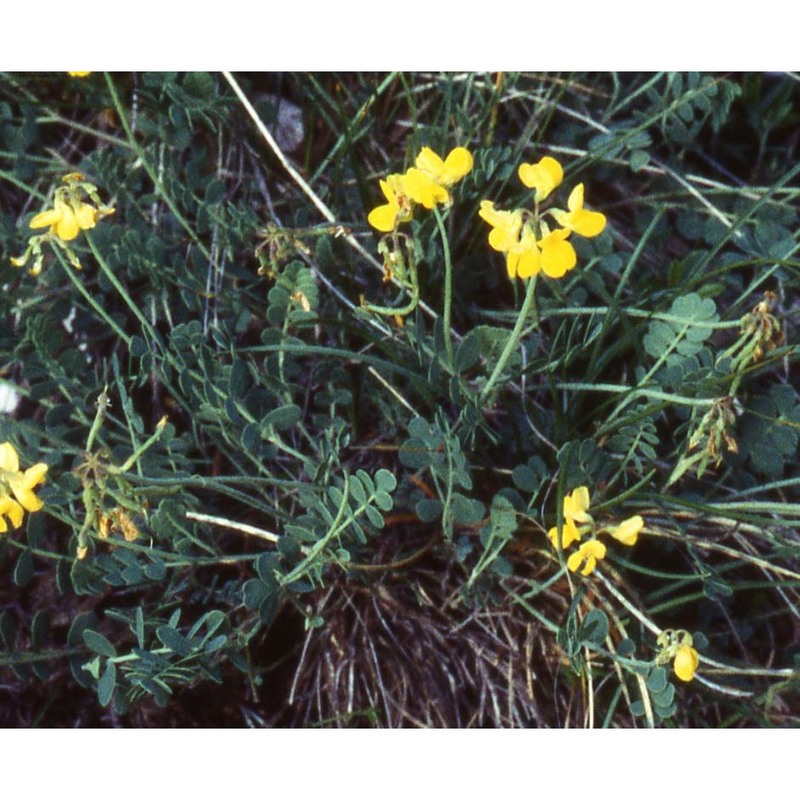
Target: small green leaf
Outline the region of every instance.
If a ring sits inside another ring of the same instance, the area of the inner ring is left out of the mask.
[[[290,429],[296,425],[302,417],[302,410],[297,405],[291,404],[287,404],[271,410],[261,421],[261,428],[263,432],[267,426],[271,426],[276,431],[282,431]]]
[[[367,503],[367,493],[362,483],[357,474],[351,476],[349,483],[349,490],[352,497],[359,506],[365,506]]]
[[[67,636],[67,647],[74,648],[78,646],[84,641],[83,636],[84,631],[90,626],[96,624],[97,619],[94,612],[86,612],[76,615],[71,624]]]
[[[145,646],[145,639],[144,616],[141,606],[137,606],[135,613],[135,619],[134,628],[138,646],[143,649]]]
[[[431,522],[441,517],[442,509],[442,503],[438,500],[425,498],[417,502],[415,507],[415,511],[421,522]]]
[[[378,509],[369,505],[365,507],[365,513],[370,523],[375,527],[381,529],[384,527],[385,523],[383,516]]]
[[[116,667],[113,661],[108,661],[104,670],[102,676],[99,680],[97,687],[98,700],[101,706],[106,707],[111,700],[116,684]]]
[[[117,653],[113,645],[105,636],[90,628],[88,628],[82,631],[82,637],[86,645],[94,652],[106,657],[116,657]]]
[[[44,642],[50,627],[50,614],[45,610],[39,610],[34,615],[31,625],[31,646],[35,649],[40,648]]]
[[[668,707],[673,703],[675,695],[675,688],[672,683],[667,683],[661,691],[655,691],[651,689],[651,695],[654,705],[659,706],[659,712],[662,717],[665,716],[661,710]]]
[[[453,522],[457,524],[466,525],[472,525],[481,521],[485,514],[485,506],[481,501],[471,498],[469,498],[458,492],[454,492],[451,499],[451,510]]]
[[[655,693],[663,691],[668,684],[667,677],[667,670],[662,666],[657,666],[652,669],[647,679],[647,685],[649,690]]]
[[[272,592],[271,588],[266,585],[261,580],[255,579],[251,579],[246,581],[242,589],[243,601],[246,607],[254,610],[259,608],[261,604]]]
[[[397,485],[397,480],[394,474],[387,469],[381,468],[375,474],[374,479],[376,488],[385,492],[393,492]]]
[[[433,453],[423,440],[416,438],[410,438],[401,445],[398,455],[401,464],[412,469],[421,469],[428,466],[431,462],[433,457]]]
[[[617,647],[617,655],[624,658],[628,658],[632,656],[636,650],[636,646],[632,639],[626,638],[621,641]]]
[[[161,625],[156,630],[156,635],[163,645],[182,657],[190,655],[193,650],[191,643],[179,632],[174,628],[167,625]]]
[[[375,484],[372,479],[366,471],[362,469],[358,469],[355,474],[355,476],[362,485],[366,495],[372,496],[375,492]]]
[[[378,490],[375,492],[374,499],[375,504],[382,512],[387,512],[391,510],[393,506],[393,500],[390,494],[382,490]]]
[[[582,642],[588,642],[598,645],[602,645],[609,633],[609,623],[605,613],[598,609],[591,609],[586,615],[582,623],[578,632],[578,639]]]
[[[29,550],[24,550],[18,556],[15,566],[13,576],[14,583],[19,587],[24,587],[29,583],[33,576],[33,557]]]

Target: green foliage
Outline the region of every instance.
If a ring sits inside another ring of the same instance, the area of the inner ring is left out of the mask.
[[[80,718],[102,725],[122,714],[127,725],[166,719],[190,692],[208,686],[237,698],[225,708],[255,708],[266,696],[274,724],[381,724],[402,707],[405,722],[492,724],[797,724],[795,653],[779,648],[798,613],[798,387],[796,374],[798,265],[797,81],[790,75],[644,74],[217,74],[195,73],[0,75],[0,391],[12,410],[0,412],[0,438],[18,451],[21,468],[0,470],[0,671],[15,697],[0,714],[3,725],[39,724],[24,699],[42,691],[41,708],[59,708],[64,693],[90,699]],[[606,228],[596,237],[570,233],[578,264],[561,277],[509,281],[505,253],[490,247],[481,201],[546,219],[551,229],[575,185],[584,184],[586,209],[606,214]],[[417,205],[412,219],[382,239],[366,218],[384,199],[377,180],[411,168],[424,145],[444,156],[457,145],[469,148],[475,164],[434,211]],[[29,229],[69,172],[81,172],[114,211],[60,243],[48,228]],[[652,660],[654,632],[672,624],[694,630],[716,662],[703,687],[672,680],[672,665]],[[609,549],[589,576],[572,572],[545,532],[568,522],[590,527]],[[547,155],[563,162],[565,182],[535,204],[517,169]],[[471,664],[481,695],[460,690],[451,716],[434,717],[446,690],[410,670],[440,660],[451,684],[468,685],[460,670]],[[590,520],[567,520],[563,499],[583,485],[591,494]],[[43,501],[15,529],[14,487]],[[12,264],[41,233],[41,273]],[[282,128],[281,104],[298,105],[299,138]],[[644,519],[635,545],[613,535],[636,515]],[[48,473],[32,490],[19,488],[27,469],[45,463]],[[281,152],[263,138],[251,115],[260,116]],[[348,660],[366,640],[367,664]],[[514,698],[498,699],[499,674]],[[348,698],[331,699],[351,675]],[[315,664],[316,686],[301,687]],[[514,657],[494,656],[500,641]]]

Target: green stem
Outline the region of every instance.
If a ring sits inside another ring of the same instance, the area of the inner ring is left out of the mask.
[[[446,358],[451,374],[455,373],[454,357],[451,330],[452,304],[452,265],[448,239],[442,216],[436,205],[433,210],[442,242],[445,267],[443,322],[443,333]]]
[[[479,401],[486,401],[489,397],[492,390],[499,379],[508,361],[519,343],[526,320],[533,306],[535,293],[536,277],[535,275],[529,280],[524,301],[515,325],[488,381],[482,389],[479,397]]]
[[[126,346],[130,346],[131,337],[122,330],[116,322],[97,302],[92,295],[75,275],[75,269],[71,266],[65,263],[64,258],[60,250],[55,250],[58,261],[66,273],[69,279],[75,286],[87,302],[95,311],[101,319],[103,319],[120,339],[125,342]]]
[[[142,327],[142,332],[147,332],[153,341],[158,341],[156,333],[149,321],[135,303],[112,269],[96,246],[90,234],[86,234],[86,239],[89,245],[90,249],[100,268],[117,292],[139,321]],[[129,345],[130,336],[128,339],[126,343]]]

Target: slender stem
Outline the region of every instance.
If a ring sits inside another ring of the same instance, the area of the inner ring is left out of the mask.
[[[515,325],[488,381],[481,391],[479,399],[484,402],[489,396],[513,352],[519,344],[525,323],[533,305],[535,293],[536,277],[535,275],[529,280],[524,301]]]
[[[444,300],[443,317],[443,334],[447,364],[452,374],[455,370],[453,348],[451,332],[452,300],[452,264],[448,239],[442,216],[436,205],[433,210],[442,242],[445,266]]]
[[[154,329],[148,320],[133,300],[110,266],[96,246],[90,234],[86,234],[86,238],[92,253],[96,260],[101,270],[117,292],[139,321],[142,327],[143,332],[147,332],[155,342],[157,341]]]
[[[115,321],[95,299],[92,294],[88,291],[81,281],[76,277],[74,268],[64,262],[64,258],[59,250],[55,250],[58,261],[70,280],[75,286],[90,306],[93,308],[100,318],[104,320],[119,338],[125,342],[126,346],[130,346],[131,337],[121,329],[119,325]]]

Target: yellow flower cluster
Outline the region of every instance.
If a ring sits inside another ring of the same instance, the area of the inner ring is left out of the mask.
[[[38,463],[24,471],[20,471],[18,454],[12,443],[6,442],[0,445],[0,534],[8,531],[8,520],[15,529],[21,527],[25,510],[30,513],[40,510],[43,506],[42,500],[35,495],[33,489],[43,481],[48,468],[45,463]]]
[[[451,199],[448,189],[472,171],[473,157],[465,147],[456,147],[443,159],[428,147],[423,147],[416,159],[415,166],[410,168],[403,174],[391,174],[379,184],[387,202],[373,209],[368,216],[368,222],[379,231],[386,233],[393,231],[401,223],[411,221],[415,204],[430,210],[437,205],[450,205]]]
[[[673,660],[673,669],[677,677],[686,683],[693,679],[699,665],[699,656],[693,645],[693,636],[685,630],[675,630],[669,629],[664,631],[657,637],[657,644],[661,647],[661,651],[656,658],[656,664],[661,665]]]
[[[43,242],[49,240],[60,246],[68,253],[71,262],[76,268],[80,268],[80,263],[66,244],[76,238],[82,230],[91,230],[101,218],[114,213],[115,209],[101,204],[95,186],[87,182],[83,174],[75,172],[64,176],[62,180],[64,184],[55,190],[52,208],[36,214],[29,222],[30,229],[49,228],[45,234],[31,237],[28,247],[23,256],[10,258],[12,265],[19,267],[24,266],[32,255],[36,258],[30,273],[36,275],[41,271],[43,258],[41,249]],[[95,205],[85,201],[87,196]]]
[[[493,201],[483,200],[478,214],[493,227],[489,235],[489,243],[492,248],[506,254],[509,278],[527,279],[541,272],[552,278],[561,278],[577,264],[577,254],[568,239],[572,233],[589,238],[599,235],[607,224],[604,214],[584,209],[584,187],[582,183],[574,187],[567,201],[567,210],[553,208],[547,212],[559,227],[552,230],[540,216],[538,207],[563,181],[563,168],[556,159],[545,155],[537,164],[522,163],[518,171],[519,178],[525,186],[534,190],[534,210],[520,209],[506,211],[495,209]]]
[[[597,562],[605,558],[607,551],[606,545],[596,537],[605,532],[625,546],[632,546],[636,544],[638,537],[644,526],[644,519],[639,514],[629,518],[618,525],[601,527],[595,530],[595,523],[588,511],[590,504],[590,495],[587,486],[580,486],[564,497],[563,504],[563,524],[561,530],[561,547],[564,551],[590,533],[591,538],[582,543],[568,558],[567,566],[570,571],[588,575],[596,568]],[[558,528],[554,527],[548,531],[548,537],[554,547],[558,550],[559,534]]]

